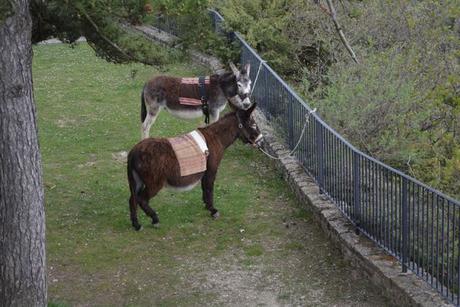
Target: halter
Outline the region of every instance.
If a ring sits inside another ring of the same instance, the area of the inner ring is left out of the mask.
[[[208,99],[206,94],[205,83],[205,78],[204,76],[200,76],[198,80],[199,81],[198,84],[200,99],[202,104],[202,109],[203,113],[205,116],[205,124],[208,125],[209,123],[209,110]]]
[[[227,98],[233,105],[239,109],[239,104],[243,104],[242,103],[245,99],[249,97],[249,95],[247,94],[240,94],[236,93],[234,96],[228,97]]]
[[[238,114],[238,112],[235,112],[238,122],[238,127],[239,129],[243,129],[243,127],[244,127]]]
[[[238,114],[238,112],[235,113],[238,121],[238,128],[240,129],[242,133],[246,138],[250,144],[258,148],[259,148],[259,145],[256,143],[263,137],[261,133],[254,141],[251,141],[249,137],[248,137],[243,125],[240,117]]]

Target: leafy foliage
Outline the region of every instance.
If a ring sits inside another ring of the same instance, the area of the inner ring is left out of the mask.
[[[167,28],[167,31],[179,36],[181,42],[180,47],[184,49],[192,49],[215,55],[222,59],[223,62],[236,61],[239,57],[238,46],[234,45],[229,39],[218,34],[214,31],[208,11],[210,4],[210,0],[162,0],[157,2],[153,6],[153,14],[152,19],[148,17],[144,19],[146,23],[151,23],[160,28]]]
[[[119,63],[135,61],[153,65],[162,65],[175,60],[180,56],[180,52],[152,43],[143,36],[129,29],[124,23],[128,22],[134,24],[140,23],[145,14],[151,13],[151,4],[145,0],[121,0],[117,1],[97,0],[59,1],[55,0],[47,1],[36,0],[31,3],[34,23],[33,40],[36,42],[53,36],[70,43],[74,42],[77,38],[83,35],[98,55],[109,61]]]
[[[11,3],[8,1],[2,1],[4,0],[0,1],[0,25],[2,24],[7,17],[9,17],[12,12],[12,10]]]
[[[362,64],[354,64],[341,43],[330,18],[315,1],[284,0],[255,1],[233,0],[215,0],[215,4],[223,14],[230,27],[243,33],[245,37],[275,69],[289,79],[294,85],[319,111],[326,120],[356,146],[375,157],[416,177],[456,197],[460,197],[459,183],[460,179],[460,74],[459,57],[460,9],[457,1],[445,1],[441,3],[433,1],[335,1],[339,22]]]
[[[228,27],[243,34],[248,42],[257,49],[264,59],[278,72],[295,80],[299,81],[307,75],[307,82],[313,86],[320,82],[320,77],[327,69],[327,65],[334,59],[330,53],[334,39],[328,35],[322,35],[318,30],[318,25],[330,25],[326,16],[320,12],[312,2],[300,0],[272,0],[268,1],[260,0],[251,1],[237,0],[215,0],[214,4],[224,16]]]
[[[34,23],[33,38],[35,42],[51,37],[57,37],[64,41],[71,43],[81,36],[85,36],[91,46],[98,55],[111,62],[123,63],[135,61],[151,65],[161,65],[175,61],[185,49],[192,48],[215,54],[227,61],[237,57],[236,48],[232,47],[227,40],[219,36],[212,30],[210,21],[207,11],[209,4],[209,0],[156,0],[152,1],[144,0],[87,0],[67,1],[49,0],[51,1],[33,0],[32,9]],[[156,22],[165,16],[175,19],[179,28],[186,30],[182,32],[180,49],[170,49],[153,43],[142,35],[132,30],[127,24],[137,25],[146,22]]]

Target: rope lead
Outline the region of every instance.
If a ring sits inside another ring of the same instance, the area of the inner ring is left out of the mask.
[[[264,62],[265,64],[266,62],[265,60],[261,60],[259,64],[258,70],[256,76],[255,81],[254,79],[254,84],[252,85],[251,94],[250,92],[250,97],[252,97],[253,92],[255,88],[255,86],[257,82],[261,68]]]
[[[292,156],[293,154],[296,150],[301,141],[302,138],[305,132],[307,125],[309,122],[311,114],[316,112],[316,108],[312,110],[308,112],[309,113],[305,115],[305,122],[300,136],[295,146],[288,155],[288,156]],[[271,155],[265,151],[260,147],[259,148],[260,152],[261,151],[270,158],[275,160],[279,160],[282,158],[276,157],[275,157]]]
[[[289,154],[288,156],[292,156],[292,155],[295,151],[300,143],[301,140],[305,132],[306,127],[309,122],[309,121],[311,114],[316,112],[316,108],[308,112],[309,113],[305,115],[305,123],[302,130],[301,134],[295,146]],[[264,60],[260,60],[260,61],[257,73],[251,90],[250,96],[251,98],[260,73],[262,65],[267,62]],[[262,152],[267,156],[272,159],[278,160],[280,159],[279,157],[275,157],[271,155],[265,151],[260,147],[259,146],[259,150]]]

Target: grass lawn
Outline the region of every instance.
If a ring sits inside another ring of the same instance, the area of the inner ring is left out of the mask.
[[[150,202],[159,214],[161,228],[152,228],[148,218],[139,210],[140,221],[144,228],[141,232],[133,231],[129,219],[126,165],[117,153],[129,150],[140,138],[140,92],[145,81],[160,71],[141,65],[115,65],[95,57],[94,52],[84,43],[72,48],[65,45],[40,45],[35,47],[33,68],[35,95],[38,107],[40,145],[43,159],[46,202],[48,275],[50,305],[157,305],[164,306],[187,305],[235,305],[276,304],[325,305],[337,304],[384,305],[385,301],[364,281],[352,279],[353,271],[341,258],[318,227],[312,223],[309,213],[301,208],[267,158],[237,141],[227,152],[218,174],[215,189],[215,205],[222,215],[218,220],[212,220],[201,201],[201,188],[178,194],[164,189]],[[186,121],[173,118],[166,112],[162,112],[151,130],[151,135],[172,136],[192,130],[204,120]],[[191,76],[208,73],[206,69],[189,63],[180,63],[165,67],[165,74]]]

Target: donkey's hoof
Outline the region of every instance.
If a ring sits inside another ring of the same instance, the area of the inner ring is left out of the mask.
[[[212,213],[212,218],[215,219],[219,218],[220,214],[218,211],[216,212],[213,214]]]
[[[142,225],[138,224],[139,225],[133,225],[134,229],[137,231],[143,230],[142,229]]]
[[[160,223],[158,222],[154,223],[152,223],[153,227],[155,228],[159,228],[160,227]]]

